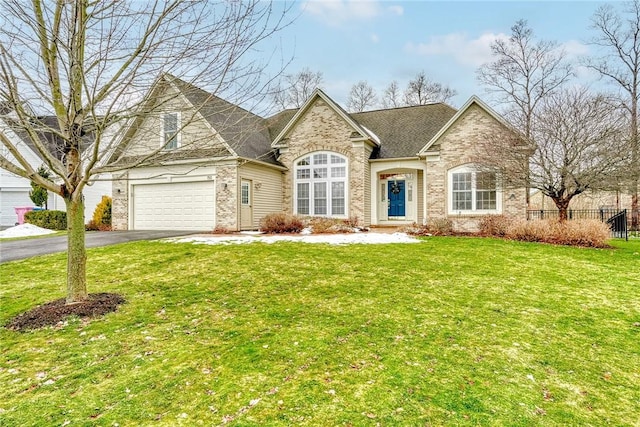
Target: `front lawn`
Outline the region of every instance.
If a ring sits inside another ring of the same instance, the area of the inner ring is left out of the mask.
[[[419,244],[329,246],[292,243],[215,246],[153,242],[138,242],[88,250],[90,292],[118,292],[128,300],[117,312],[86,324],[75,318],[59,328],[22,333],[0,330],[0,425],[281,425],[605,425],[640,425],[640,241],[615,241],[616,249],[595,250],[472,238],[430,238]],[[66,256],[59,254],[0,265],[0,323],[42,302],[64,297]]]

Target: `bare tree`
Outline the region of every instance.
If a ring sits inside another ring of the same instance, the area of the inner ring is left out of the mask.
[[[299,72],[294,74],[287,74],[283,76],[283,80],[274,93],[273,99],[277,107],[281,109],[294,108],[300,108],[311,95],[315,89],[321,86],[323,82],[323,76],[321,72],[317,72],[311,71],[308,67]]]
[[[383,108],[395,108],[403,106],[402,97],[400,89],[398,82],[394,80],[387,87],[384,91],[381,102]]]
[[[584,88],[575,88],[555,92],[542,100],[532,117],[530,137],[525,139],[513,134],[487,135],[488,145],[477,148],[478,163],[492,169],[500,170],[507,186],[516,188],[528,184],[553,200],[558,209],[561,220],[566,220],[568,207],[573,197],[588,190],[598,190],[606,187],[608,178],[627,160],[622,146],[624,142],[621,138],[624,120],[613,99],[600,95],[594,95]]]
[[[640,140],[638,130],[638,103],[640,92],[640,2],[636,0],[625,4],[622,14],[618,13],[612,5],[604,5],[597,9],[592,18],[592,27],[598,34],[591,40],[592,44],[601,48],[602,55],[598,58],[588,58],[584,64],[588,67],[597,71],[600,75],[614,83],[622,93],[622,103],[629,119],[629,129],[627,138],[629,142],[630,161],[626,169],[625,179],[629,184],[632,201],[632,227],[638,230],[640,218],[638,192],[640,184]]]
[[[423,105],[438,102],[446,102],[458,94],[455,90],[436,82],[434,82],[427,78],[424,72],[420,72],[411,80],[410,80],[404,93],[404,103],[409,106],[418,105]]]
[[[169,98],[152,99],[143,95],[152,84],[172,84],[165,76],[170,73],[208,88],[211,92],[231,97],[237,102],[256,101],[265,83],[262,79],[263,64],[252,61],[246,54],[284,25],[284,11],[262,1],[227,2],[215,4],[205,1],[91,2],[87,0],[41,1],[4,0],[0,6],[0,102],[13,110],[11,118],[0,122],[0,141],[9,154],[0,156],[0,167],[27,179],[61,196],[66,203],[68,230],[67,303],[75,303],[87,299],[85,234],[83,190],[97,175],[131,167],[161,151],[163,147],[152,150],[146,157],[115,165],[105,165],[105,160],[115,149],[117,140],[107,137],[135,118],[159,115]],[[9,136],[12,131],[26,136],[55,179],[51,181],[42,178],[22,154],[14,140]],[[41,135],[51,135],[61,153],[56,153]],[[182,127],[191,119],[185,116]],[[51,123],[45,116],[54,117]]]
[[[520,20],[511,28],[512,34],[508,40],[496,39],[491,45],[493,61],[482,65],[477,71],[477,78],[479,82],[486,86],[486,91],[505,107],[505,115],[514,126],[521,131],[526,138],[530,137],[534,112],[539,104],[548,96],[554,93],[572,77],[572,67],[564,60],[564,54],[556,42],[543,40],[536,41],[533,31],[524,20]]]
[[[367,82],[363,80],[352,86],[347,103],[348,110],[352,112],[361,112],[374,107],[377,101],[377,97],[374,89]]]
[[[511,28],[512,34],[508,40],[498,39],[491,44],[493,61],[482,65],[477,71],[477,80],[485,85],[487,92],[493,96],[495,100],[503,105],[503,113],[510,123],[523,134],[528,140],[532,133],[533,118],[537,108],[547,97],[553,94],[573,76],[571,64],[565,61],[564,53],[554,41],[536,40],[534,33],[525,20],[520,20]],[[529,194],[527,190],[527,204],[529,199]]]

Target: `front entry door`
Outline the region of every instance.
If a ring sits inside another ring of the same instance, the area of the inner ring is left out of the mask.
[[[252,180],[241,179],[241,210],[240,214],[241,220],[241,229],[252,229],[254,226],[253,222],[252,193]]]
[[[394,180],[392,181],[388,181],[388,187],[387,189],[389,202],[388,209],[388,217],[405,217],[406,212],[405,207],[405,180]]]

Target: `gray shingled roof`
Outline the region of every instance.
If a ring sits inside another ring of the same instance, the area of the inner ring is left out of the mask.
[[[199,111],[208,122],[223,138],[239,156],[279,164],[271,147],[271,143],[299,110],[287,109],[265,119],[193,85],[174,77],[172,82]],[[372,158],[390,158],[415,157],[418,153],[456,113],[455,109],[443,103],[436,103],[427,105],[378,110],[348,114],[354,121],[376,135],[381,140],[381,147],[373,152]]]
[[[57,117],[53,116],[41,116],[34,119],[32,125],[36,130],[45,146],[58,160],[63,161],[66,151],[65,141],[54,132],[59,129]],[[5,119],[7,124],[11,127],[21,140],[39,157],[41,157],[38,150],[29,136],[19,125],[15,119]],[[82,137],[82,149],[90,146],[93,141],[93,136],[90,132]]]
[[[209,123],[222,137],[229,146],[241,157],[265,161],[277,164],[271,152],[271,140],[265,119],[229,102],[181,80],[176,78],[172,81]]]
[[[380,138],[381,144],[380,148],[374,153],[372,158],[390,158],[415,157],[418,153],[456,113],[455,109],[443,103],[424,105],[363,112],[350,114],[353,119],[373,132]]]
[[[270,140],[273,142],[276,138],[289,122],[298,111],[298,109],[288,109],[280,112],[266,119],[268,130],[269,128]]]

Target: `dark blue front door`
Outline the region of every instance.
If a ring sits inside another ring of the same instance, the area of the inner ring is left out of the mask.
[[[388,181],[388,199],[389,197],[388,216],[391,217],[405,217],[405,180],[396,180],[394,181]]]

